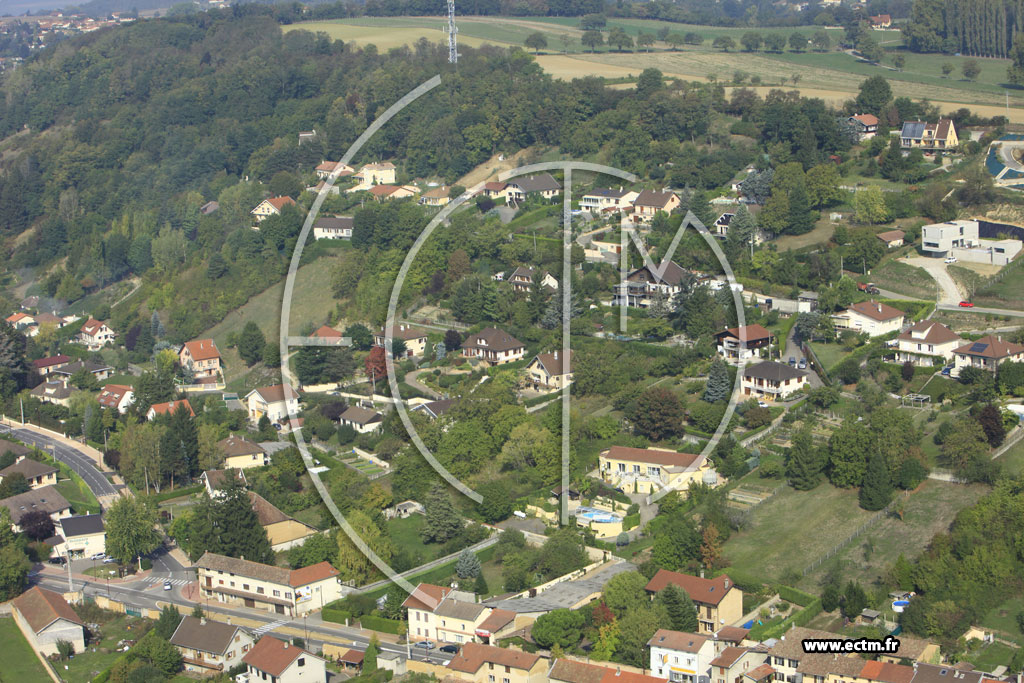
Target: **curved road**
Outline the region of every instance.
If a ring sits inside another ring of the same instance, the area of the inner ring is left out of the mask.
[[[55,438],[24,428],[11,427],[8,431],[11,435],[25,443],[33,445],[45,451],[51,452],[57,460],[67,465],[83,479],[97,498],[104,496],[117,496],[118,492],[104,474],[100,472],[92,458]]]

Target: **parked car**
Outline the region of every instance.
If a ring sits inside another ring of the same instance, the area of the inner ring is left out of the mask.
[[[957,262],[957,258],[953,256],[949,256],[944,259],[946,264],[952,264]]]
[[[798,368],[801,369],[806,369],[808,364],[806,358],[801,358],[798,363]]]
[[[791,366],[795,366],[797,362],[795,357],[790,356],[788,360],[788,364]]]
[[[110,557],[106,557],[103,561],[103,564],[108,564],[115,563],[119,562],[114,558]]]
[[[106,555],[103,553],[97,553],[88,558],[92,561],[100,561],[104,559],[105,559]]]
[[[950,365],[942,368],[941,373],[942,375],[949,376],[954,366]]]
[[[963,307],[968,308],[974,307],[974,303],[967,301],[963,301],[959,302],[959,307]]]
[[[429,640],[417,641],[413,646],[419,648],[423,649],[426,651],[433,649],[436,645],[431,641]]]
[[[67,559],[63,556],[56,556],[48,559],[47,562],[54,565],[63,566],[67,564]]]
[[[450,654],[457,654],[459,650],[459,647],[453,644],[450,644],[439,647],[439,652]]]
[[[765,401],[763,401],[759,400],[757,404],[759,408],[768,408],[769,404]]]

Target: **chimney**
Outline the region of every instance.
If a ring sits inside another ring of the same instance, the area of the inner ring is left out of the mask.
[[[880,302],[876,302],[876,307],[878,312],[881,313],[882,309]]]
[[[728,589],[730,585],[730,581],[728,577],[725,577],[724,580],[724,586],[727,590]]]
[[[615,676],[617,677],[621,676],[621,667],[618,667],[617,665]]]
[[[290,644],[286,641],[283,641],[283,649],[288,649],[289,645]]]
[[[558,352],[556,349],[553,354],[553,359],[556,360],[558,359]]]

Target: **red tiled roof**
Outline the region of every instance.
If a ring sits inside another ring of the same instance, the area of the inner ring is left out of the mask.
[[[928,320],[923,320],[916,323],[900,334],[897,338],[899,340],[937,344],[947,343],[952,341],[961,340],[959,336],[943,324]],[[915,337],[913,332],[924,333],[924,337]]]
[[[102,389],[97,399],[100,405],[107,408],[114,408],[118,407],[120,403],[128,392],[132,391],[132,387],[127,385],[111,384],[107,384]]]
[[[477,626],[478,630],[486,631],[493,634],[514,620],[516,613],[512,611],[496,608]]]
[[[93,337],[100,329],[105,324],[91,317],[81,326],[81,331]]]
[[[747,650],[743,648],[733,646],[729,646],[722,650],[719,656],[714,659],[710,662],[711,666],[723,667],[728,668],[739,659]]]
[[[528,671],[536,664],[540,656],[526,652],[476,643],[468,642],[462,648],[447,665],[449,669],[466,673],[476,673],[485,663],[492,663],[499,666],[505,666],[519,670]]]
[[[659,629],[650,639],[647,644],[650,646],[656,646],[689,653],[697,653],[708,640],[706,636],[693,633],[687,633],[665,629]]]
[[[283,209],[286,206],[291,205],[295,205],[295,201],[291,197],[285,196],[277,196],[279,197],[268,198],[266,201],[279,211]]]
[[[721,575],[712,579],[707,579],[662,569],[660,569],[644,588],[649,592],[658,592],[670,584],[676,585],[686,591],[694,602],[717,605],[735,585],[726,575]]]
[[[368,191],[376,197],[385,197],[389,196],[399,189],[401,189],[398,186],[385,184],[380,184],[373,187]]]
[[[886,243],[904,239],[905,235],[904,231],[896,229],[894,230],[886,231],[876,234],[876,237]]]
[[[264,635],[243,658],[243,662],[261,671],[273,676],[279,676],[300,656],[316,657],[302,648],[291,645],[272,636]]]
[[[188,342],[183,345],[188,351],[193,360],[198,361],[202,361],[221,357],[213,339],[202,339]]]
[[[612,446],[605,455],[609,458],[634,462],[651,463],[669,467],[690,467],[700,459],[699,455],[678,452],[617,446]]]
[[[716,338],[728,336],[740,339],[742,334],[746,334],[746,340],[748,343],[764,339],[770,339],[773,335],[770,331],[758,324],[753,324],[748,326],[729,328],[715,334]]]
[[[188,410],[191,416],[195,418],[195,414],[187,398],[174,401],[161,403],[152,405],[151,408],[155,415],[169,414],[175,412],[179,406],[184,405]]]
[[[37,634],[55,621],[63,618],[82,627],[83,623],[63,597],[58,593],[35,586],[13,600],[12,604],[18,611],[33,630]]]
[[[326,325],[323,325],[314,332],[312,336],[320,338],[339,338],[343,337],[343,333],[333,328]]]
[[[904,312],[898,309],[883,303],[876,301],[857,302],[848,307],[848,310],[852,310],[864,316],[881,322],[897,318],[901,318],[905,316]]]
[[[62,354],[57,355],[32,361],[33,365],[36,369],[40,369],[70,362],[72,360],[69,356]]]
[[[860,677],[875,681],[881,681],[884,683],[910,683],[914,676],[915,671],[913,667],[886,662],[872,660],[865,663],[860,673]]]
[[[850,117],[860,122],[866,126],[877,126],[879,122],[878,118],[876,116],[869,114],[861,114]]]
[[[339,571],[332,566],[329,562],[325,561],[319,563],[291,571],[289,583],[294,587],[299,587],[334,577],[339,575]]]
[[[452,589],[450,588],[424,583],[420,583],[412,593],[403,602],[402,606],[408,608],[424,610],[432,612],[441,601]]]
[[[484,184],[483,190],[499,192],[502,191],[507,187],[507,183],[503,182],[492,181]]]
[[[734,642],[741,642],[749,636],[750,629],[732,626],[725,626],[717,631],[716,636],[719,641]]]
[[[954,350],[958,354],[988,358],[998,359],[1024,353],[1024,345],[1004,341],[994,335],[988,335],[974,342],[970,342]]]
[[[285,401],[287,395],[288,399],[298,398],[298,394],[290,386],[280,384],[272,386],[255,388],[250,394],[254,392],[258,394],[266,403],[275,403]]]

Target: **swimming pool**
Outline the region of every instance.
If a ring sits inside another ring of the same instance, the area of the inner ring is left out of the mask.
[[[623,519],[619,516],[606,511],[584,506],[580,506],[576,511],[576,517],[590,521],[601,523],[608,523],[619,522]]]
[[[894,612],[898,613],[902,613],[909,604],[909,600],[895,600],[892,604],[892,608]]]

